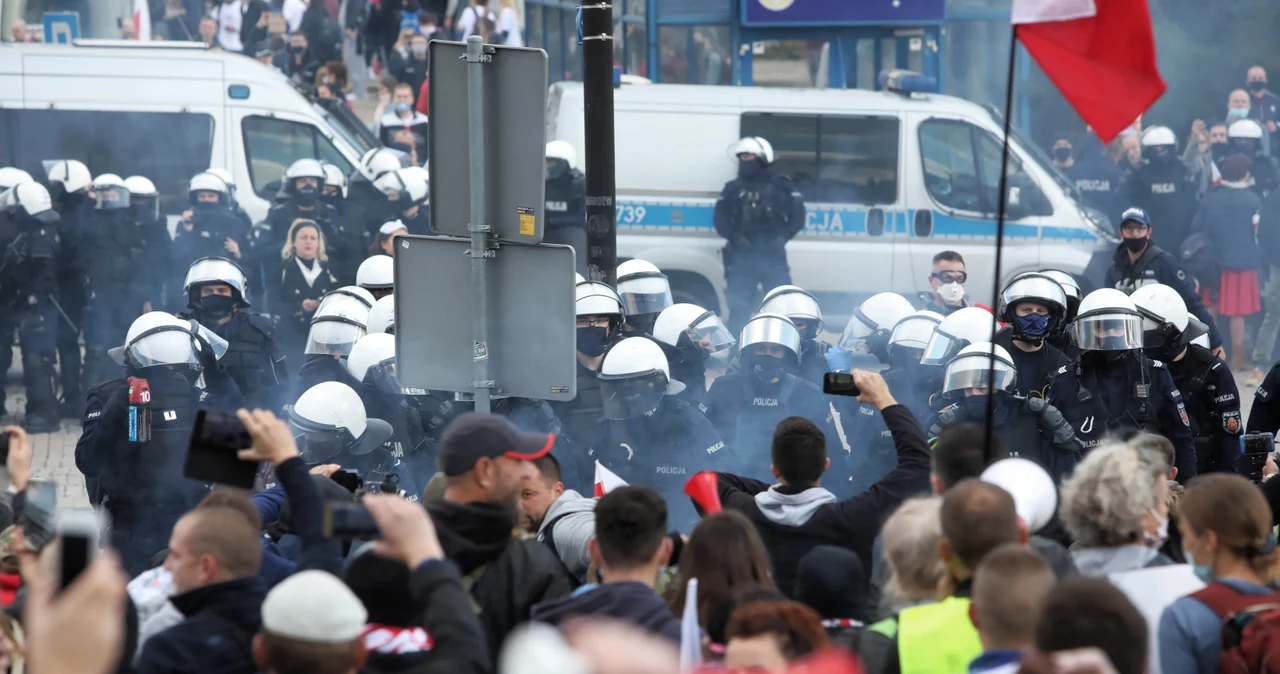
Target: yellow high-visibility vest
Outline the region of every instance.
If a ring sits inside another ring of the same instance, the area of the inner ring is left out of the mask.
[[[969,617],[970,599],[950,597],[941,602],[908,608],[899,613],[897,634],[901,674],[930,674],[966,672],[971,661],[983,652],[978,634]]]

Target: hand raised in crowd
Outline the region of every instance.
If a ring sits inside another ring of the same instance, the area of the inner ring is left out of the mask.
[[[238,243],[234,240],[228,237],[225,241],[224,246],[225,250],[237,259],[241,258],[241,251]]]
[[[114,554],[108,551],[98,555],[65,590],[55,596],[57,582],[46,570],[41,559],[30,552],[20,556],[21,575],[27,588],[23,623],[26,633],[26,657],[29,662],[38,664],[39,671],[91,674],[105,674],[116,669],[121,658],[125,633],[124,617],[127,580]],[[68,635],[74,635],[75,647],[67,647]]]
[[[310,299],[304,299],[302,303],[303,310],[306,312],[314,312],[318,308],[319,304],[318,300]]]
[[[250,461],[267,461],[277,466],[291,458],[298,456],[299,452],[291,431],[287,423],[279,419],[270,411],[259,409],[252,410],[241,409],[236,412],[254,443],[251,448],[239,450],[238,455],[241,460]]]
[[[381,539],[375,543],[375,552],[382,556],[403,561],[410,569],[415,569],[425,561],[444,559],[444,553],[429,515],[422,505],[410,502],[400,497],[384,494],[370,494],[363,497],[363,503],[370,513],[382,535]]]
[[[31,467],[32,455],[29,436],[24,429],[18,426],[6,426],[2,430],[8,436],[9,446],[9,452],[5,465],[10,477],[10,482],[15,490],[20,491],[24,490],[29,482]]]
[[[343,468],[337,464],[323,464],[312,467],[309,472],[312,475],[320,475],[324,477],[331,477]]]
[[[877,373],[859,370],[853,370],[852,375],[860,393],[857,399],[861,402],[872,404],[878,409],[882,410],[897,403],[889,391],[887,384],[881,375]]]

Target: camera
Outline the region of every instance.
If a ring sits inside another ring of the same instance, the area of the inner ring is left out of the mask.
[[[1240,439],[1240,447],[1241,455],[1237,465],[1237,472],[1256,483],[1260,483],[1262,479],[1262,471],[1268,456],[1274,452],[1274,434],[1270,433],[1243,434]]]
[[[377,536],[379,531],[371,515],[363,505],[358,503],[347,503],[330,501],[325,503],[325,507],[323,523],[323,531],[326,536],[345,539],[370,538]]]
[[[383,494],[397,496],[403,496],[406,494],[398,488],[399,475],[387,475],[383,481],[364,481],[360,487],[355,491],[355,495],[358,499],[367,494]]]
[[[846,373],[828,372],[824,374],[823,385],[823,393],[830,395],[836,395],[852,397],[858,397],[861,393],[859,387],[855,383],[853,375]]]
[[[249,489],[254,487],[258,463],[239,460],[238,451],[252,447],[252,440],[244,426],[236,416],[201,408],[197,413],[188,449],[183,475],[191,479]]]

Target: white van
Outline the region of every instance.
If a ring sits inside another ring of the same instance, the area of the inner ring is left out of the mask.
[[[85,162],[93,174],[143,175],[153,180],[160,192],[163,212],[173,216],[188,207],[187,184],[193,175],[214,166],[230,171],[236,180],[238,201],[256,222],[264,218],[286,167],[296,159],[310,157],[333,163],[350,176],[363,153],[377,142],[345,107],[307,100],[278,70],[241,55],[208,50],[198,43],[82,40],[70,45],[0,43],[0,166],[16,166],[42,178],[44,160],[77,159]]]
[[[669,275],[677,301],[694,301],[710,308],[724,308],[722,242],[713,229],[713,206],[725,183],[736,176],[736,161],[727,148],[741,136],[763,136],[775,149],[774,172],[792,176],[805,198],[808,221],[804,231],[786,246],[793,282],[820,297],[829,314],[848,316],[856,298],[888,289],[906,294],[927,289],[933,255],[948,248],[964,255],[969,273],[967,291],[976,301],[991,302],[1002,124],[995,114],[974,103],[946,96],[905,92],[643,84],[615,88],[618,256],[650,260]],[[1006,218],[1002,281],[1022,272],[1053,266],[1080,276],[1096,250],[1110,250],[1116,241],[1105,216],[1080,205],[1070,184],[1034,144],[1016,135],[1011,145],[1010,191],[1017,201]],[[567,140],[583,158],[583,91],[580,82],[554,83],[548,99],[548,140]]]

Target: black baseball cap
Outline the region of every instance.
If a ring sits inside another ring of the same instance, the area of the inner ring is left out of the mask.
[[[472,470],[480,458],[495,459],[502,456],[515,460],[533,461],[548,455],[555,442],[555,434],[524,433],[506,418],[500,415],[469,412],[456,418],[446,429],[439,444],[438,463],[441,470],[449,477],[462,475]]]

